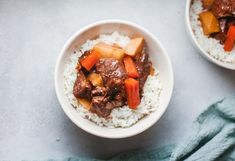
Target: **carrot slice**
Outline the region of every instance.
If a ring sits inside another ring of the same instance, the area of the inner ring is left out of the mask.
[[[89,71],[95,64],[100,58],[100,53],[96,51],[92,50],[90,54],[86,57],[80,61],[81,65],[87,70]]]
[[[134,78],[140,77],[139,76],[139,75],[134,62],[130,56],[126,56],[126,58],[125,56],[123,60],[124,62],[125,68],[128,76]]]
[[[140,103],[139,87],[139,81],[136,80],[132,78],[129,78],[125,80],[125,89],[126,91],[128,104],[131,109],[136,109],[137,107]]]
[[[229,28],[228,33],[227,31],[227,36],[224,46],[224,50],[229,52],[230,50],[231,52],[234,46],[235,40],[235,25],[231,25]]]

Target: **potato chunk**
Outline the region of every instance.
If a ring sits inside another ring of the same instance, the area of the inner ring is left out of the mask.
[[[91,108],[91,103],[86,99],[82,98],[78,98],[78,101],[82,106],[88,110]]]
[[[213,14],[212,12],[208,11],[200,13],[200,15],[199,15],[203,30],[203,31],[205,35],[209,35],[213,33],[219,32],[220,30],[219,23],[217,19]]]
[[[114,58],[119,60],[122,59],[125,53],[125,51],[123,49],[119,48],[103,43],[99,43],[94,46],[94,50],[99,52],[100,53],[102,58]]]
[[[130,55],[131,56],[137,55],[136,54],[141,52],[144,46],[144,38],[142,37],[138,37],[140,38],[135,38],[130,41],[125,50],[126,54]]]
[[[100,75],[100,74],[95,73],[91,73],[88,77],[88,79],[92,84],[94,86],[103,86],[103,81]]]

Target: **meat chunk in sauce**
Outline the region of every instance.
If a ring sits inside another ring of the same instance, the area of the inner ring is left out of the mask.
[[[92,97],[99,96],[104,96],[109,95],[109,88],[107,87],[101,87],[97,86],[96,88],[91,91],[91,95]]]
[[[96,68],[97,72],[101,74],[102,77],[104,82],[108,82],[110,78],[114,78],[118,79],[123,80],[127,77],[126,72],[124,66],[124,64],[119,60],[118,60],[111,58],[101,58],[96,64]]]
[[[124,105],[123,96],[122,97],[121,93],[117,94],[114,96],[113,96],[109,87],[95,87],[97,88],[93,89],[91,93],[92,97],[91,109],[90,110],[100,116],[105,117],[109,116],[113,108],[122,106]]]
[[[78,75],[74,85],[73,92],[74,96],[77,98],[84,98],[89,99],[91,98],[91,94],[92,86],[91,84],[86,78],[82,71],[79,71],[79,75]]]
[[[112,94],[115,94],[123,90],[124,90],[124,81],[127,77],[126,70],[125,72],[124,64],[120,61],[115,59],[109,58],[102,58],[104,59],[100,59],[100,61],[96,63],[96,68],[97,72],[101,74],[102,79],[105,85],[106,86],[110,88]]]
[[[92,101],[90,111],[97,114],[98,115],[104,117],[108,117],[106,116],[110,115],[112,108],[109,108],[111,109],[106,108],[106,104],[108,101],[108,97],[104,96],[96,96],[92,98]]]
[[[219,18],[231,16],[235,16],[235,0],[215,0],[212,5],[211,8],[211,10],[216,17]]]
[[[100,73],[105,86],[106,87],[96,87],[96,88],[92,90],[91,94],[93,98],[92,99],[92,106],[91,111],[94,112],[100,116],[105,117],[107,117],[111,112],[113,108],[119,107],[124,105],[126,101],[124,84],[124,80],[125,80],[127,76],[126,73],[124,66],[122,62],[118,60],[110,58],[104,58],[99,60],[100,61],[96,63],[96,69],[97,73]]]
[[[146,80],[147,80],[147,78],[150,73],[150,69],[152,65],[153,64],[149,61],[149,57],[148,54],[144,52],[145,53],[141,53],[137,55],[136,55],[135,59],[136,65],[137,70],[139,74],[139,78],[140,90],[140,94],[142,94],[144,85]]]

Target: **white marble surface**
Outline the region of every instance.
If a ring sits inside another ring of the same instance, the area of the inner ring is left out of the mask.
[[[235,89],[235,72],[223,69],[212,64],[199,55],[193,47],[185,30],[184,17],[185,0],[151,0],[147,1],[139,0],[134,1],[120,0],[113,1],[107,0],[70,0],[66,1],[60,0],[54,1],[0,0],[0,111],[0,160],[44,159],[51,158],[61,159],[65,157],[78,155],[102,158],[106,158],[112,155],[127,150],[150,147],[158,147],[166,144],[177,143],[181,138],[196,116],[208,105],[219,99],[234,93]],[[133,21],[145,27],[158,37],[169,53],[173,66],[175,78],[175,87],[173,96],[168,109],[158,124],[140,135],[131,138],[120,140],[107,140],[90,135],[75,126],[64,114],[55,95],[53,77],[55,62],[61,48],[67,39],[80,28],[95,21],[108,18],[118,18]]]

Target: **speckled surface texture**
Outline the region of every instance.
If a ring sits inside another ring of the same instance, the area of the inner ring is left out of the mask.
[[[193,46],[186,32],[184,18],[185,1],[157,0],[141,1],[122,0],[112,1],[106,0],[100,1],[90,0],[64,1],[60,0],[54,1],[0,0],[0,7],[0,111],[0,160],[24,160],[55,158],[62,158],[76,155],[103,158],[128,150],[150,147],[159,147],[166,144],[176,143],[188,128],[193,119],[208,105],[226,96],[233,94],[235,90],[235,72],[223,69],[212,64],[199,55]],[[54,85],[54,70],[55,62],[60,50],[68,38],[80,28],[95,21],[108,18],[116,18],[130,20],[143,26],[153,33],[164,45],[172,61],[175,78],[175,87],[172,99],[168,109],[160,121],[149,130],[135,137],[121,140],[107,140],[90,135],[78,128],[68,119],[61,109],[55,94]]]

